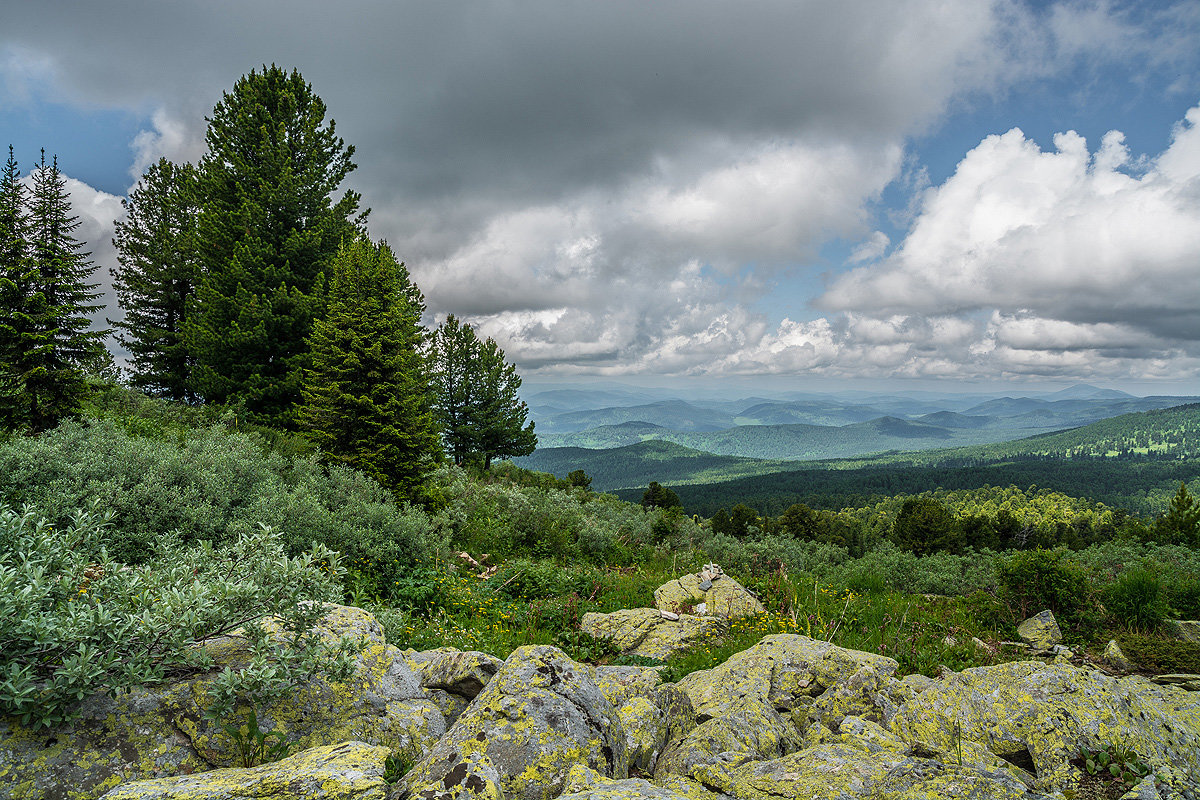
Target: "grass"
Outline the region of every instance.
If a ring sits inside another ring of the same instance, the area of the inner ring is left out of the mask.
[[[579,660],[615,662],[614,654],[577,633],[583,614],[653,606],[653,589],[678,575],[664,553],[660,559],[632,568],[567,567],[550,561],[521,560],[507,563],[486,580],[446,564],[429,573],[427,591],[413,594],[426,602],[408,605],[369,604],[384,626],[389,643],[420,650],[449,646],[464,650],[480,650],[504,659],[519,646],[554,643]],[[973,637],[995,642],[1011,633],[1002,605],[983,592],[968,597],[934,598],[890,592],[860,592],[778,572],[747,580],[764,602],[766,613],[732,620],[726,631],[668,659],[668,676],[676,680],[695,670],[710,668],[774,633],[798,633],[853,649],[885,654],[900,662],[900,672],[936,675],[941,664],[956,669],[995,663],[996,654],[971,642]],[[538,576],[553,576],[553,581],[545,584]]]

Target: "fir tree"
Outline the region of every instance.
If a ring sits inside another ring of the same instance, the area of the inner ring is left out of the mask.
[[[118,267],[110,270],[119,301],[125,312],[124,320],[109,322],[122,332],[116,338],[130,353],[130,383],[153,395],[190,403],[197,399],[191,384],[193,359],[181,335],[187,306],[193,296],[199,275],[194,238],[197,214],[194,168],[190,164],[176,165],[164,158],[149,168],[124,204],[126,218],[117,224],[114,244],[118,252]]]
[[[1181,481],[1179,489],[1172,499],[1166,514],[1159,517],[1155,524],[1157,538],[1165,543],[1194,545],[1200,543],[1200,504],[1189,493],[1185,482]]]
[[[453,461],[464,465],[479,448],[479,434],[473,410],[476,403],[476,383],[472,379],[472,370],[478,341],[471,326],[461,324],[452,314],[434,333],[431,340],[430,353],[436,413],[441,426],[444,443]]]
[[[466,463],[477,458],[482,460],[485,470],[493,459],[526,455],[534,451],[537,442],[532,421],[526,425],[528,407],[517,395],[522,380],[493,339],[480,341],[473,329],[450,315],[432,338],[433,379],[436,407],[446,445],[456,463]]]
[[[6,367],[5,415],[9,427],[25,426],[35,433],[54,427],[63,418],[77,413],[88,391],[83,370],[104,360],[105,350],[100,341],[107,331],[91,330],[87,314],[98,310],[96,285],[86,282],[96,268],[73,235],[80,222],[71,213],[69,193],[55,158],[47,165],[44,150],[39,167],[33,171],[27,218],[27,263],[22,269],[18,259],[11,273],[5,263],[6,276],[3,333]],[[10,154],[5,183],[16,169]],[[9,243],[15,254],[19,248],[16,239]]]
[[[326,107],[298,73],[271,66],[242,78],[215,108],[206,135],[208,151],[199,164],[197,179],[199,215],[195,247],[202,271],[193,310],[184,321],[184,339],[196,361],[192,383],[206,401],[241,404],[256,421],[288,426],[298,402],[308,354],[306,342],[314,320],[322,315],[323,272],[341,242],[358,236],[365,213],[357,217],[360,195],[347,190],[336,203],[330,199],[353,167],[353,149],[336,136],[334,122],[325,122]]]
[[[419,321],[424,308],[423,298],[388,246],[358,239],[342,247],[332,262],[330,304],[327,316],[315,323],[309,340],[313,365],[308,372],[297,420],[327,457],[365,471],[404,496],[412,498],[425,476],[440,458],[440,442],[422,348],[424,333]]]
[[[6,428],[19,427],[23,418],[23,376],[27,370],[29,352],[31,285],[28,219],[24,184],[20,180],[20,172],[10,144],[8,160],[0,177],[0,423]]]

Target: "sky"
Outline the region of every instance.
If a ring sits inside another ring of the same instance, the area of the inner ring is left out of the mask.
[[[58,157],[103,285],[116,258],[110,239],[125,196],[158,157],[195,162],[204,152],[205,117],[239,77],[267,63],[298,70],[323,100],[359,164],[346,185],[362,193],[372,236],[388,240],[426,295],[431,325],[452,312],[496,339],[529,382],[600,380],[894,388],[1101,385],[1147,394],[1200,393],[1200,2],[1025,2],[1021,0],[475,0],[471,2],[192,0],[83,2],[0,0],[0,146],[11,143],[23,168],[32,168],[41,148]]]

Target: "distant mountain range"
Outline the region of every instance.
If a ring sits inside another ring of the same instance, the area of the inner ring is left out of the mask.
[[[562,476],[579,468],[593,478],[593,487],[602,491],[647,485],[650,480],[676,485],[710,483],[814,468],[813,463],[781,458],[748,458],[735,451],[786,452],[828,453],[811,457],[827,460],[852,457],[834,454],[852,452],[869,443],[878,455],[857,455],[852,463],[844,460],[827,466],[839,469],[897,464],[924,466],[987,463],[1016,458],[1099,458],[1125,456],[1151,456],[1192,459],[1200,457],[1200,403],[1126,414],[1075,428],[1015,440],[1003,439],[981,444],[961,445],[962,436],[980,434],[978,417],[950,412],[928,414],[942,425],[890,417],[839,427],[798,425],[744,426],[717,432],[687,434],[636,421],[608,427],[603,433],[607,441],[626,443],[603,448],[567,447],[539,448],[533,455],[515,460],[521,466]],[[1005,429],[992,429],[991,434],[1004,437]],[[688,443],[705,443],[703,450]]]
[[[1114,390],[1081,385],[1041,397],[981,396],[909,397],[881,395],[850,399],[825,396],[786,400],[746,399],[742,401],[693,402],[672,398],[637,404],[553,412],[542,395],[534,396],[543,415],[534,414],[540,449],[574,447],[596,449],[623,447],[649,440],[668,441],[704,452],[758,459],[805,460],[852,457],[897,450],[920,450],[1008,441],[1047,432],[1072,428],[1124,414],[1176,406],[1199,398],[1157,396],[1140,398]],[[557,393],[551,399],[558,402],[617,397],[618,393]]]

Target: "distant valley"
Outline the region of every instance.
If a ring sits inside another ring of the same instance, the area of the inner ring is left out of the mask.
[[[530,399],[531,414],[537,425],[539,452],[559,448],[614,449],[649,441],[664,441],[707,453],[746,458],[794,461],[847,458],[893,451],[917,451],[1003,442],[1086,425],[1125,414],[1178,406],[1200,398],[1157,396],[1140,398],[1121,392],[1082,385],[1049,395],[1030,397],[971,395],[872,395],[864,396],[810,395],[781,399],[753,398],[731,401],[686,400],[679,398],[648,399],[635,392],[600,391],[593,393],[578,390],[541,393]]]

